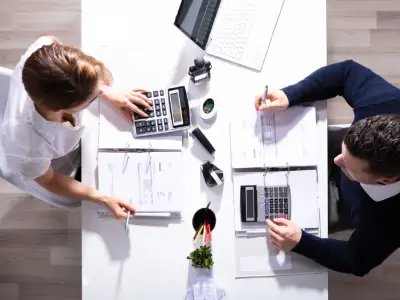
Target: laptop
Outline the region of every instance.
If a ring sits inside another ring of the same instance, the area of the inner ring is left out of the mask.
[[[175,20],[174,25],[202,49],[206,51],[206,53],[249,68],[257,71],[261,71],[276,26],[285,0],[182,0],[177,14]]]

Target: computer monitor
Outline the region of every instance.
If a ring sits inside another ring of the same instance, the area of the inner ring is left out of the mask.
[[[175,20],[174,25],[180,30],[203,50],[206,50],[209,37],[221,0],[182,0],[177,14]]]

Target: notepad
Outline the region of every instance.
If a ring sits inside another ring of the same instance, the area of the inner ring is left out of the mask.
[[[316,112],[314,107],[292,107],[283,111],[269,112],[258,112],[253,109],[247,113],[242,113],[241,117],[234,118],[230,124],[232,163],[232,168],[253,168],[299,166],[317,166],[316,139]]]
[[[181,152],[153,152],[131,153],[102,152],[98,154],[98,166],[99,188],[103,193],[116,196],[127,202],[132,202],[138,212],[180,212],[182,208],[181,185],[182,156]]]

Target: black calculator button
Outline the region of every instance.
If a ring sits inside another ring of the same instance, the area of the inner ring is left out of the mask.
[[[152,132],[156,132],[156,126],[154,125],[152,126],[151,127]]]
[[[278,197],[278,193],[273,194],[276,196],[274,197]]]
[[[283,204],[279,204],[279,208],[283,208]]]
[[[160,110],[160,105],[158,104],[156,104],[155,107],[156,110]]]
[[[147,98],[151,98],[152,96],[151,92],[147,93],[146,96]]]
[[[282,191],[282,187],[280,187],[279,189],[280,193]]]
[[[159,91],[160,95],[160,96],[164,96],[164,91],[162,90]]]
[[[287,214],[288,214],[288,209],[284,209],[284,213]]]
[[[137,134],[142,134],[146,132],[146,128],[144,127],[139,127],[141,128],[137,128],[136,131]]]
[[[160,111],[156,111],[156,116],[159,117],[161,116],[161,112]]]
[[[163,130],[163,128],[162,124],[159,124],[158,126],[158,130],[161,131]]]
[[[166,116],[167,114],[166,110],[163,110],[163,116]]]
[[[161,103],[164,104],[165,104],[165,98],[161,98]]]
[[[285,192],[287,191],[287,187],[285,187],[283,188]]]
[[[142,127],[146,125],[145,122],[146,121],[136,121],[135,124],[136,127],[138,128]]]
[[[146,126],[150,126],[151,124],[151,122],[150,121],[146,121]]]
[[[162,124],[162,119],[157,119],[157,123],[158,125]]]
[[[164,126],[166,131],[167,130],[169,129],[168,124],[165,124]]]
[[[155,120],[151,120],[150,123],[152,126],[155,125]]]
[[[288,201],[288,199],[286,198],[284,198],[284,202],[287,203]]]
[[[280,208],[279,213],[283,213],[283,209],[281,209]]]
[[[155,105],[159,105],[160,104],[159,99],[155,99],[154,102]]]
[[[151,130],[151,126],[147,127],[146,126],[146,131],[149,132],[153,131]]]
[[[286,202],[284,205],[285,210],[287,207],[288,209],[288,204]]]
[[[281,197],[279,200],[279,203],[283,203],[283,199]]]
[[[272,208],[273,210],[274,206],[271,202],[270,207],[271,210]]]
[[[280,211],[277,209],[274,210],[276,214],[277,213]]]
[[[154,97],[158,97],[159,94],[158,91],[153,91],[153,95]]]
[[[154,117],[154,112],[149,112],[148,116],[149,114],[149,117]]]
[[[278,190],[277,186],[276,188],[275,186],[274,191],[277,192]]]
[[[166,108],[165,104],[162,104],[162,109],[165,110]]]
[[[278,208],[278,204],[276,202],[274,206],[276,208]]]
[[[167,124],[168,124],[168,119],[166,118],[164,118],[164,123]]]

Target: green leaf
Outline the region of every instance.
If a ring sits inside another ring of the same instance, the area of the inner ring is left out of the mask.
[[[198,248],[191,252],[187,258],[188,259],[192,261],[192,266],[198,268],[207,269],[211,269],[211,268],[214,263],[212,256],[211,248],[208,246],[201,246]]]

